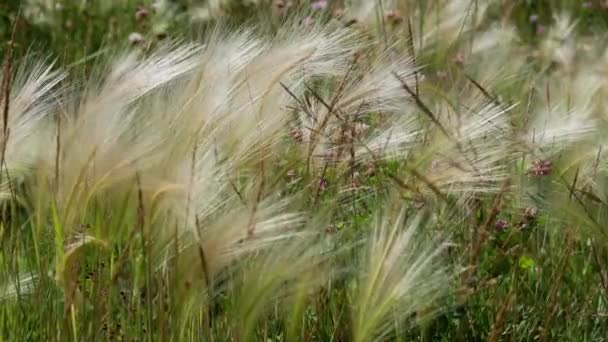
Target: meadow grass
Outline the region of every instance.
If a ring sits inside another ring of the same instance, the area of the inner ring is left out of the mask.
[[[50,340],[127,340],[398,341],[605,340],[608,335],[608,209],[605,99],[608,91],[605,28],[608,18],[608,5],[601,1],[408,1],[235,0],[134,2],[25,0],[0,3],[3,66],[0,87],[0,339],[9,341]]]

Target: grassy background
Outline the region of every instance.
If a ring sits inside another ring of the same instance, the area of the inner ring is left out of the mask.
[[[481,242],[476,230],[494,214],[496,196],[480,197],[474,215],[453,220],[446,214],[440,228],[450,232],[454,241],[450,254],[455,260],[476,268],[474,274],[462,277],[452,290],[444,309],[433,319],[404,333],[390,334],[390,340],[451,341],[503,340],[528,341],[539,339],[573,341],[602,341],[608,336],[607,279],[608,244],[599,243],[543,211],[532,221],[520,208],[521,204],[515,195],[500,199],[501,209],[497,218],[510,223],[510,229],[494,231]],[[146,250],[137,242],[133,248],[127,246],[129,226],[137,220],[138,210],[126,197],[123,204],[100,204],[81,219],[88,224],[81,229],[98,229],[107,223],[105,213],[118,208],[122,215],[112,218],[112,226],[125,233],[109,249],[92,247],[86,254],[88,269],[83,270],[82,287],[91,299],[91,306],[75,315],[64,308],[63,295],[52,277],[41,277],[32,295],[23,297],[0,308],[0,337],[9,341],[54,340],[196,340],[205,334],[200,320],[184,321],[178,316],[180,302],[173,299],[184,285],[181,279],[146,278]],[[150,13],[146,20],[136,20],[137,6],[151,7],[147,1],[66,1],[57,9],[41,9],[40,15],[29,14],[27,1],[5,0],[0,5],[0,54],[5,60],[10,49],[19,63],[25,55],[50,56],[75,75],[88,77],[99,59],[121,49],[134,49],[128,41],[129,33],[139,32],[146,38],[148,51],[164,39],[200,39],[212,23],[190,23],[187,11],[201,3],[194,1],[175,1],[167,13]],[[48,213],[27,214],[34,203],[10,203],[4,206],[1,228],[0,276],[18,284],[16,275],[26,268],[45,275],[52,266],[63,227],[53,220],[49,230]],[[590,8],[578,1],[505,1],[491,9],[487,20],[514,22],[524,43],[533,48],[539,41],[538,25],[552,26],[553,14],[567,9],[579,22],[576,33],[599,45],[604,44],[608,18],[608,11],[601,7],[601,1],[590,1]],[[305,335],[310,341],[350,340],[342,313],[349,302],[347,291],[337,286],[324,290],[303,314]],[[330,169],[327,175],[328,189],[306,206],[313,208],[327,208],[333,226],[348,238],[368,223],[375,208],[382,207],[383,192],[363,197],[357,208],[336,209],[341,196],[333,185],[340,183]],[[284,340],[289,318],[278,309],[269,314],[253,336],[257,340]],[[227,19],[234,25],[270,17],[270,12],[238,9]],[[443,68],[458,74],[459,66],[447,65],[444,56],[423,56],[430,70]],[[216,340],[230,340],[229,321],[216,321],[213,332]],[[505,98],[520,98],[518,83],[494,90]],[[125,276],[111,277],[120,258],[132,259],[125,267]],[[554,179],[529,180],[536,188],[550,187]],[[386,181],[379,175],[365,180],[372,188]],[[219,297],[218,306],[230,311],[230,299]],[[383,168],[400,172],[402,165],[389,164]],[[305,180],[290,189],[296,192]],[[154,289],[154,300],[145,293]],[[530,21],[532,15],[538,15],[538,21]],[[47,197],[30,200],[47,201]],[[457,82],[464,82],[460,74]]]

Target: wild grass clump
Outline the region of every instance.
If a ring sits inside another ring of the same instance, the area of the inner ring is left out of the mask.
[[[606,194],[604,92],[605,47],[598,36],[577,28],[583,15],[567,6],[555,6],[525,22],[535,27],[532,37],[518,19],[523,8],[509,1],[314,1],[274,2],[213,1],[193,8],[162,1],[128,8],[135,13],[127,30],[138,40],[65,61],[20,54],[18,44],[8,44],[0,88],[1,137],[0,180],[0,301],[0,334],[8,339],[309,340],[406,340],[593,339],[606,334],[604,314],[606,287]],[[203,24],[204,39],[179,40],[154,33],[155,20],[179,20]],[[39,7],[50,18],[35,25],[53,25],[78,8]],[[233,27],[245,12],[267,21]],[[94,11],[102,17],[117,10],[109,3]],[[32,1],[23,17],[29,20],[34,7]]]
[[[116,299],[125,301],[124,319],[136,315],[149,330],[159,319],[172,319],[173,325],[163,332],[178,336],[193,336],[188,324],[202,324],[203,333],[213,337],[221,333],[248,340],[258,335],[260,322],[267,322],[269,311],[297,294],[304,300],[334,281],[343,282],[342,290],[383,265],[371,264],[369,269],[351,269],[341,261],[345,253],[355,253],[363,235],[341,246],[317,224],[317,215],[307,212],[305,189],[284,193],[278,162],[282,159],[283,145],[289,144],[289,124],[300,97],[328,91],[353,69],[352,57],[365,48],[354,30],[292,25],[273,37],[258,37],[245,31],[225,33],[218,30],[205,44],[170,44],[146,55],[134,51],[110,61],[82,83],[62,87],[62,73],[43,66],[18,71],[17,82],[10,86],[8,120],[5,163],[5,210],[15,212],[9,222],[26,222],[40,248],[35,258],[38,268],[21,271],[32,278],[16,278],[12,289],[30,284],[37,289],[51,273],[63,297],[60,302],[72,338],[84,337],[101,328],[100,323],[79,327],[78,318],[111,308]],[[344,111],[365,108],[359,115],[370,115],[384,107],[397,110],[396,101],[404,102],[397,79],[389,81],[391,64],[378,71],[373,67],[361,69],[361,81],[350,80],[346,90],[354,96],[338,103]],[[415,269],[409,273],[391,275],[405,291],[390,296],[404,297],[410,285],[423,286],[425,279],[417,267],[428,257],[422,254],[420,260],[403,259]],[[330,108],[324,114],[333,131],[347,126],[336,121]],[[6,301],[25,300],[19,290],[5,290]],[[364,336],[373,336],[382,319],[366,327]],[[304,321],[291,326],[295,338],[301,334]],[[416,312],[432,300],[417,302],[408,312]],[[382,94],[382,82],[391,82],[394,91]],[[395,257],[409,251],[403,246],[396,246]],[[91,269],[101,270],[106,269],[101,275],[90,276]],[[104,324],[114,320],[107,310]],[[442,292],[439,287],[428,292],[434,296]],[[393,305],[382,304],[381,315]],[[305,166],[308,156],[302,154],[300,164]],[[166,317],[161,318],[154,314],[158,308]],[[369,289],[374,297],[385,295]],[[321,137],[326,127],[317,128]]]

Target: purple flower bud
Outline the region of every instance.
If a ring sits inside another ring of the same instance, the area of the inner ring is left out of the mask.
[[[291,132],[290,132],[293,139],[294,139],[296,143],[302,143],[303,141],[303,133],[300,129],[296,128],[292,129]]]
[[[547,160],[537,160],[532,163],[532,165],[528,171],[529,174],[537,177],[546,176],[550,174],[552,169],[552,165],[551,161]]]
[[[318,186],[319,192],[325,192],[328,186],[328,182],[325,178],[321,178]]]
[[[499,220],[495,223],[495,227],[497,231],[504,231],[508,226],[508,222],[505,220]]]
[[[137,21],[141,21],[147,18],[149,14],[149,11],[145,8],[141,7],[143,8],[138,8],[135,13],[135,17]]]
[[[461,65],[465,64],[466,60],[465,56],[463,52],[457,52],[455,56],[453,58],[453,62],[457,64]]]

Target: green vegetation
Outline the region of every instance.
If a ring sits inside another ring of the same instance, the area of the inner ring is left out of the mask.
[[[608,73],[608,1],[415,0],[309,0],[109,1],[10,0],[0,3],[0,115],[0,340],[97,340],[426,341],[603,341],[608,335],[608,136]]]

